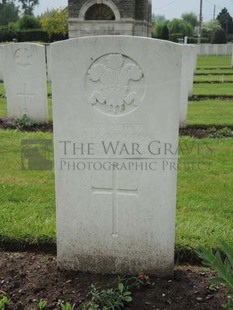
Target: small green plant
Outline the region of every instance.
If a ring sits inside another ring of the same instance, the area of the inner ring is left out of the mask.
[[[16,129],[20,130],[25,128],[29,128],[33,126],[34,124],[32,120],[28,115],[25,114],[21,117],[15,118],[11,118],[3,120],[2,119],[2,123],[5,128]]]
[[[123,277],[118,277],[117,287],[105,290],[100,290],[94,285],[91,286],[91,293],[90,291],[91,298],[91,302],[86,304],[82,305],[82,310],[97,310],[95,309],[104,310],[112,310],[123,309],[126,303],[130,303],[132,300],[132,296],[131,289],[135,288],[139,288],[142,286],[151,286],[155,285],[150,280],[150,278],[144,274],[140,274],[139,276]]]
[[[131,292],[129,291],[127,286],[125,286],[122,282],[118,282],[117,288],[113,289],[114,288],[104,290],[100,290],[94,285],[90,286],[92,288],[90,293],[92,298],[90,303],[86,305],[83,305],[82,310],[97,310],[95,309],[104,310],[112,310],[123,309],[125,304],[131,302],[132,300]]]
[[[47,305],[46,301],[44,299],[40,299],[39,303],[38,304],[39,309],[42,310],[46,309],[46,305]]]
[[[215,269],[219,276],[215,278],[211,279],[213,284],[222,284],[226,286],[229,290],[228,301],[228,303],[223,307],[228,310],[232,310],[233,308],[233,247],[228,244],[224,241],[220,241],[221,249],[222,247],[223,256],[225,256],[225,259],[223,259],[220,253],[220,251],[216,251],[214,254],[211,249],[207,249],[203,247],[200,248],[197,252],[199,256],[202,260],[205,265],[214,269]]]
[[[231,128],[225,127],[220,129],[214,128],[216,127],[210,127],[212,128],[208,128],[208,132],[210,133],[210,137],[213,138],[220,138],[229,137],[233,137],[233,130],[232,132]]]
[[[28,115],[24,114],[23,116],[15,119],[15,125],[17,129],[19,129],[28,128],[33,126],[33,122],[31,118]]]
[[[148,276],[144,274],[139,274],[138,276],[134,276],[123,278],[122,279],[122,280],[128,288],[140,288],[142,286],[146,286],[153,287],[154,285],[154,283],[150,280],[149,276]]]
[[[5,306],[9,305],[10,301],[10,300],[7,296],[3,296],[1,300],[0,298],[0,310],[5,310]]]
[[[71,305],[69,302],[65,302],[60,300],[59,299],[58,304],[61,308],[63,310],[74,310],[75,308],[75,304]]]

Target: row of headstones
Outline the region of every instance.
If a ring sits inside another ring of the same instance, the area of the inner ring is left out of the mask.
[[[228,56],[232,54],[233,44],[231,43],[227,44],[201,44],[197,45],[197,53],[198,55],[215,56],[220,55],[224,55]]]
[[[35,122],[40,123],[48,121],[48,103],[47,96],[46,73],[47,70],[47,80],[51,81],[51,71],[50,46],[46,46],[35,44],[20,43],[16,44],[12,44],[2,45],[0,48],[0,79],[4,80],[7,99],[7,113],[8,117],[20,117],[26,114]],[[193,46],[182,46],[183,53],[181,93],[180,98],[180,127],[186,127],[188,101],[188,97],[192,95],[193,81],[193,76],[196,66],[196,48]],[[72,79],[72,75],[67,78]]]

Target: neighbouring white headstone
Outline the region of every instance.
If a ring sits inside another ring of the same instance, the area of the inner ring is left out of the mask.
[[[192,57],[192,47],[191,47],[187,45],[183,45],[182,48],[183,55],[182,56],[182,70],[181,77],[182,75],[181,83],[180,104],[180,128],[185,128],[187,123],[188,100],[189,94],[190,84],[193,78],[193,68],[190,62],[190,61]]]
[[[233,47],[232,49],[232,56],[231,65],[233,69]]]
[[[21,117],[25,114],[29,116],[34,122],[48,122],[48,107],[47,92],[46,75],[45,52],[45,47],[39,44],[21,43],[14,43],[5,45],[4,82],[6,90],[7,100],[7,113],[8,117]]]
[[[195,73],[196,69],[197,61],[197,50],[196,46],[192,45],[189,45],[189,50],[187,51],[189,59],[188,60],[187,68],[188,74],[188,96],[191,97],[193,93],[193,77]]]
[[[51,81],[51,64],[50,49],[50,44],[46,45],[46,60],[47,76],[47,80],[50,81]]]
[[[185,128],[187,125],[188,99],[188,98],[192,96],[193,88],[193,77],[195,72],[197,55],[197,51],[195,46],[191,45],[182,45],[183,56],[182,59],[182,78],[181,87],[180,108],[180,128]]]
[[[0,44],[0,81],[3,81],[4,79],[4,68],[3,70],[4,66],[4,48],[5,44]]]
[[[51,47],[54,132],[57,221],[57,243],[58,263],[61,268],[104,273],[135,273],[144,272],[162,275],[169,275],[173,274],[177,167],[177,156],[182,49],[178,44],[152,39],[120,36],[82,38],[53,43]]]

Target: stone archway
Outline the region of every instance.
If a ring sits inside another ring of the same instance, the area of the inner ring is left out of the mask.
[[[110,7],[104,4],[94,4],[87,10],[85,16],[85,20],[115,20],[115,16],[113,11],[112,11]]]
[[[100,0],[90,0],[86,2],[85,2],[80,11],[79,15],[79,19],[82,20],[121,20],[120,13],[117,7],[112,1]]]

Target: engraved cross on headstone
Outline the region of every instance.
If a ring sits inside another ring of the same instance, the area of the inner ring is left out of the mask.
[[[26,85],[24,82],[23,91],[22,93],[18,93],[17,95],[18,97],[22,97],[23,99],[24,107],[22,115],[23,114],[24,114],[28,112],[27,107],[28,99],[32,99],[34,98],[34,94],[32,93],[27,92],[29,93],[27,93],[26,89]]]
[[[112,236],[117,238],[118,234],[118,214],[119,200],[118,198],[120,195],[125,196],[125,195],[132,196],[137,196],[138,198],[138,189],[133,189],[119,188],[118,183],[117,173],[116,170],[113,170],[112,179],[112,185],[113,186],[104,188],[105,187],[92,187],[92,194],[101,194],[112,195]]]

